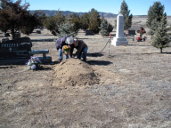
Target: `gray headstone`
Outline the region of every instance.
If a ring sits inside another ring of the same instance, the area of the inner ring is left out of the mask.
[[[115,46],[124,45],[128,45],[128,42],[124,34],[124,18],[122,14],[118,14],[117,19],[117,24],[116,37],[113,38],[111,44]]]

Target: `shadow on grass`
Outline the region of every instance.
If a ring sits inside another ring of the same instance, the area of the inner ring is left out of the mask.
[[[112,64],[113,63],[109,61],[99,60],[90,60],[85,63],[88,63],[90,65],[95,65],[104,66]]]
[[[0,59],[0,65],[25,65],[29,59],[20,59],[16,58],[12,58],[10,59]]]
[[[11,66],[3,66],[5,65],[1,66],[0,64],[0,69],[9,69],[14,68],[14,67],[10,65]]]
[[[61,63],[58,61],[53,61],[52,65],[59,64]]]
[[[171,54],[171,52],[162,52],[164,53],[160,53],[163,54]]]
[[[52,70],[52,68],[50,67],[45,67],[41,65],[38,70],[41,71],[41,70],[44,71]]]
[[[55,42],[56,39],[54,38],[49,38],[47,39],[33,39],[30,41],[35,42]]]
[[[87,56],[92,57],[100,57],[104,55],[104,54],[96,52],[97,53],[87,53]]]
[[[153,55],[157,55],[161,53],[157,52],[153,52],[149,53],[143,52],[145,53],[141,52],[143,53],[131,53],[125,52],[123,53],[117,53],[114,55],[110,55],[109,58],[115,57],[126,56],[139,56],[146,55],[148,56]]]
[[[82,40],[88,39],[89,38],[84,38],[86,37],[82,38],[76,38]]]

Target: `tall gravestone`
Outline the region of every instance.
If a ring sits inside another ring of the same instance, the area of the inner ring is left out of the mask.
[[[128,45],[128,42],[124,34],[124,18],[122,14],[118,14],[117,19],[117,24],[116,37],[113,38],[111,44],[115,46],[124,45]]]

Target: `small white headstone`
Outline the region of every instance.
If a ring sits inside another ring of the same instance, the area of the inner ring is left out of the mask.
[[[111,44],[115,46],[124,45],[128,45],[128,42],[124,34],[124,18],[122,14],[118,14],[117,19],[117,24],[116,37],[113,38]]]

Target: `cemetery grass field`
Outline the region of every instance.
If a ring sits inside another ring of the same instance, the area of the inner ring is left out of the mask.
[[[32,49],[49,49],[50,53],[47,55],[52,57],[55,64],[51,65],[42,65],[42,70],[34,71],[28,70],[26,65],[0,65],[0,128],[17,128],[21,127],[28,128],[78,128],[82,127],[95,128],[93,127],[102,128],[171,128],[171,47],[163,49],[164,54],[160,54],[159,50],[150,45],[150,38],[147,38],[147,42],[138,42],[128,39],[128,46],[123,46],[115,47],[108,44],[105,49],[101,52],[109,38],[100,36],[101,35],[85,36],[84,32],[80,31],[77,36],[80,39],[84,40],[89,47],[86,66],[83,68],[89,68],[95,75],[98,80],[97,83],[89,85],[81,85],[81,84],[73,86],[67,83],[65,86],[58,85],[55,75],[59,72],[55,70],[57,66],[61,66],[62,71],[62,64],[57,64],[57,52],[55,48],[55,42],[43,42],[39,41],[33,43]],[[30,35],[30,39],[48,39],[46,38],[56,39],[49,32],[44,30],[41,35],[34,33]],[[70,72],[71,68],[76,72],[70,75],[76,75],[76,73],[82,74],[82,70],[78,70],[77,65],[74,66],[74,62],[72,62],[72,67],[66,66],[68,72]]]

